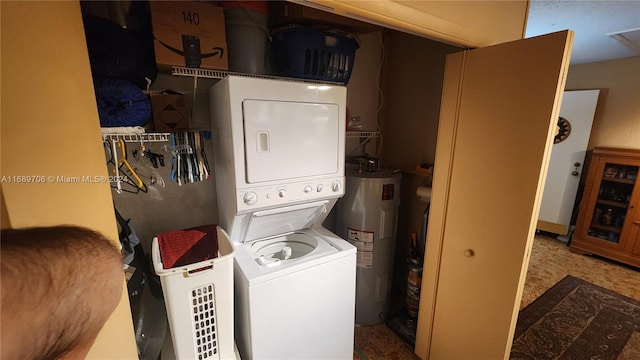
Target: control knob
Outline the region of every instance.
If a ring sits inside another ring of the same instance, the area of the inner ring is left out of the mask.
[[[337,192],[341,191],[341,185],[340,181],[334,181],[331,186],[333,192]]]
[[[284,198],[286,194],[286,191],[283,189],[281,189],[277,191],[277,193],[280,198]]]
[[[306,185],[303,190],[305,194],[306,193],[310,193],[313,189],[310,185]]]
[[[317,192],[321,192],[323,190],[323,186],[322,184],[318,184],[316,188],[316,190]]]
[[[257,202],[258,198],[257,194],[253,192],[247,192],[249,193],[245,193],[243,197],[243,202],[247,205],[253,205]]]

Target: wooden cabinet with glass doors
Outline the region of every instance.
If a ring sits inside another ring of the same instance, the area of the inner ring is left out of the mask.
[[[585,188],[573,239],[570,246],[573,252],[585,254],[594,254],[634,266],[640,268],[640,199],[640,150],[608,148],[594,148]]]

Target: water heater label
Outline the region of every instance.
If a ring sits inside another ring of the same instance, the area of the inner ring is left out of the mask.
[[[374,238],[374,232],[365,231],[348,228],[347,240],[353,245],[357,248],[357,266],[365,268],[372,268],[373,262]]]
[[[382,199],[383,201],[388,200],[393,200],[394,196],[394,184],[384,184],[382,187]]]

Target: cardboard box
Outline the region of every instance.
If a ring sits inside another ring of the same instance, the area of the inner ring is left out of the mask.
[[[192,1],[151,1],[150,4],[156,61],[160,70],[166,70],[172,66],[203,68],[222,70],[228,70],[228,63],[224,13],[222,8],[210,4]]]
[[[189,108],[186,95],[180,94],[151,94],[150,96],[152,108],[152,113],[155,131],[162,132],[170,132],[178,130],[189,129]]]

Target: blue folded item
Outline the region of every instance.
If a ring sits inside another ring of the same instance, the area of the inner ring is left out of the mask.
[[[98,110],[101,127],[138,126],[143,126],[148,120],[151,114],[151,104],[149,99],[145,93],[132,83],[126,80],[114,79],[94,79],[94,85]]]

